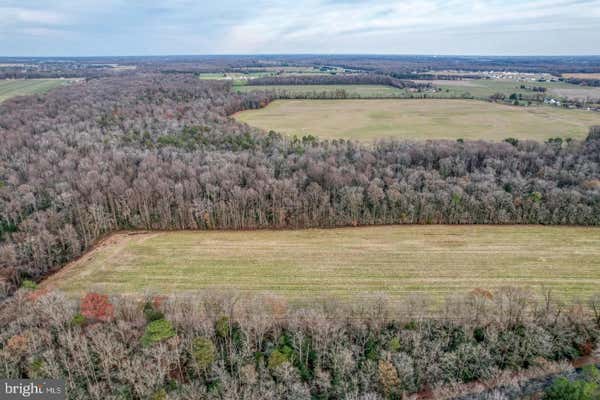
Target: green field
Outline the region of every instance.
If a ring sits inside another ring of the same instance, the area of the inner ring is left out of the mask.
[[[492,289],[507,286],[524,286],[540,293],[541,285],[567,300],[600,292],[600,229],[579,227],[510,226],[439,226],[395,226],[289,231],[242,231],[121,233],[110,237],[93,251],[49,278],[42,286],[59,288],[74,296],[89,291],[125,294],[142,294],[148,291],[167,294],[205,289],[240,291],[244,293],[274,293],[295,301],[303,301],[326,297],[348,299],[384,293],[397,300],[411,294],[427,294],[439,299],[451,294],[465,293],[475,288]]]
[[[235,86],[236,91],[244,93],[256,91],[274,91],[282,93],[288,93],[293,95],[314,93],[315,94],[325,92],[330,93],[343,90],[350,97],[392,97],[407,96],[406,90],[384,85],[275,85],[253,86],[250,84],[245,86]]]
[[[537,94],[531,90],[521,89],[521,85],[532,87],[544,87],[548,90],[541,95],[549,97],[564,97],[572,99],[600,98],[600,88],[587,87],[560,82],[534,82],[489,79],[471,80],[449,80],[415,81],[422,83],[430,83],[436,87],[441,88],[443,91],[428,96],[441,98],[471,96],[475,98],[486,99],[496,93],[502,93],[507,97],[514,93],[526,96],[532,96]]]
[[[568,137],[581,139],[586,137],[590,126],[600,124],[600,113],[551,107],[519,107],[472,100],[413,99],[409,100],[387,99],[373,100],[278,100],[262,109],[245,111],[235,114],[236,118],[253,126],[286,134],[300,136],[309,134],[328,139],[343,138],[357,140],[369,140],[392,137],[402,139],[455,139],[500,141],[510,137],[542,141],[552,137]]]
[[[57,79],[36,79],[26,80],[20,79],[18,80],[0,80],[0,102],[12,97],[26,95],[39,94],[44,93],[54,88],[68,84],[72,81]]]

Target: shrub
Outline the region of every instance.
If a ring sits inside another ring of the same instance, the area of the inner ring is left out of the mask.
[[[114,306],[110,303],[107,295],[102,295],[95,293],[90,293],[85,296],[80,305],[81,311],[81,315],[90,320],[109,321],[114,317]]]
[[[151,322],[156,321],[162,319],[164,319],[164,314],[160,311],[156,309],[155,308],[153,304],[149,302],[146,302],[143,309],[144,315],[147,321],[147,322]]]
[[[86,318],[82,314],[78,313],[71,319],[71,325],[76,326],[83,326],[86,322]]]
[[[378,366],[378,372],[379,382],[381,383],[383,394],[388,395],[399,389],[400,381],[396,369],[391,362],[387,361],[380,360]]]
[[[27,336],[23,335],[15,335],[8,339],[6,345],[6,349],[10,352],[14,354],[21,354],[27,351],[29,345],[29,341]]]
[[[166,390],[163,388],[162,388],[153,393],[151,400],[166,400],[168,397]]]
[[[486,328],[478,327],[476,329],[475,327],[473,334],[473,338],[479,343],[483,342],[484,341],[486,336],[485,329]]]
[[[594,383],[598,385],[600,385],[600,369],[593,365],[587,365],[589,366],[585,366],[582,370],[583,374],[583,377],[585,381]]]
[[[551,387],[546,390],[543,399],[546,400],[596,400],[599,398],[594,395],[598,388],[598,385],[591,382],[579,381],[570,381],[565,378],[559,378],[554,381]]]
[[[153,321],[148,324],[142,337],[142,345],[147,346],[159,342],[166,340],[176,335],[176,333],[171,323],[163,318],[159,320]]]
[[[271,370],[275,370],[276,369],[282,365],[287,362],[289,362],[289,359],[287,355],[282,352],[278,350],[274,350],[270,355],[268,361],[268,366]]]
[[[229,334],[229,318],[226,316],[221,316],[216,322],[215,326],[215,330],[218,336],[222,338],[226,338]]]
[[[389,351],[393,352],[397,352],[401,349],[401,345],[400,340],[398,337],[394,337],[389,341],[388,346]]]
[[[28,369],[28,377],[31,379],[38,379],[43,377],[44,368],[45,364],[43,360],[38,358],[36,358],[29,364]]]
[[[33,290],[37,289],[38,285],[33,281],[28,279],[24,279],[21,284],[21,288],[23,288]]]
[[[214,345],[212,341],[207,338],[200,337],[193,340],[192,348],[192,354],[199,368],[203,370],[207,370],[211,366],[215,359],[216,350]]]

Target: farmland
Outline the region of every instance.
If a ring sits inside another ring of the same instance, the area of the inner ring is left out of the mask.
[[[12,97],[24,95],[28,95],[44,93],[54,88],[68,84],[71,81],[56,79],[33,79],[29,80],[6,80],[0,81],[0,102]]]
[[[339,139],[370,140],[389,137],[405,139],[456,139],[501,141],[509,137],[542,141],[552,137],[585,138],[590,125],[600,124],[600,113],[545,107],[518,107],[478,101],[429,99],[425,100],[385,100],[279,100],[262,109],[246,111],[236,114],[236,118],[253,126],[299,136],[310,134],[329,139]]]
[[[186,292],[200,289],[237,290],[246,293],[275,293],[293,300],[321,297],[350,298],[383,292],[396,300],[412,294],[426,294],[439,298],[477,288],[492,289],[504,286],[523,286],[538,289],[543,286],[565,299],[589,295],[600,285],[600,229],[584,228],[525,226],[386,226],[324,230],[273,231],[157,232],[130,234],[122,233],[111,237],[95,250],[48,279],[44,285],[57,287],[75,295],[92,290],[110,293],[141,294],[148,290],[159,293]]]
[[[236,86],[235,90],[241,93],[246,93],[256,91],[274,91],[280,93],[287,93],[292,95],[317,93],[342,91],[346,92],[348,97],[358,97],[365,98],[374,97],[378,98],[383,97],[395,97],[406,96],[406,90],[384,85],[274,85],[256,86],[248,85],[246,86]]]
[[[531,82],[506,80],[480,79],[478,80],[467,79],[463,80],[447,80],[415,81],[422,83],[429,83],[443,90],[434,95],[436,97],[454,97],[467,96],[482,99],[486,99],[496,93],[502,93],[507,97],[514,93],[518,95],[529,96],[536,94],[530,90],[521,88],[522,85],[528,87],[542,87],[546,88],[546,96],[564,97],[572,99],[583,99],[587,97],[592,97],[596,98],[600,97],[600,88],[589,88],[563,82],[539,82],[535,81]]]

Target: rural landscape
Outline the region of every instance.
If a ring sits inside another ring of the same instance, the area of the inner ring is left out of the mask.
[[[506,36],[523,29],[519,17],[533,25],[530,41],[510,39],[497,55],[451,55],[441,46],[450,44],[426,19],[451,20],[448,9],[428,4],[413,7],[376,0],[371,5],[316,1],[292,12],[263,2],[264,12],[242,16],[223,4],[204,8],[168,1],[160,7],[119,8],[113,3],[85,9],[15,4],[0,9],[7,25],[0,35],[17,40],[0,42],[0,399],[34,398],[142,400],[280,400],[600,400],[600,57],[597,43],[576,36],[596,37],[600,22],[594,3],[493,6],[484,1],[466,13],[495,29],[458,20],[446,27],[460,54],[495,54],[488,46],[499,28]],[[326,40],[315,40],[316,26],[297,28],[321,15],[348,20],[348,31],[332,24]],[[501,20],[479,14],[487,9],[521,15]],[[395,41],[406,36],[425,50],[412,52]],[[234,22],[226,40],[217,41],[215,33]],[[403,19],[421,21],[419,30],[404,24]],[[40,34],[63,38],[51,46]],[[471,41],[473,30],[491,41]],[[549,22],[562,26],[557,40]],[[248,51],[234,52],[236,43],[247,45]],[[566,47],[582,55],[560,55]],[[547,25],[532,22],[540,12]],[[79,47],[85,37],[93,49]],[[367,15],[376,22],[359,23]],[[206,47],[211,40],[223,48]]]

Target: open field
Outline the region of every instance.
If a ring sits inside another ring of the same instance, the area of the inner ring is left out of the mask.
[[[269,91],[286,92],[292,94],[317,93],[326,92],[335,92],[339,90],[344,90],[348,96],[373,97],[391,97],[404,96],[408,93],[406,90],[384,85],[272,85],[256,86],[249,85],[245,86],[235,86],[236,91],[244,93],[255,91]]]
[[[566,78],[591,79],[600,79],[600,73],[565,73],[561,75]]]
[[[28,95],[44,93],[54,88],[65,85],[70,83],[70,80],[52,79],[32,79],[28,80],[21,79],[17,80],[0,80],[0,102],[12,97],[24,95]]]
[[[168,293],[206,289],[235,289],[247,293],[275,293],[296,301],[325,297],[345,299],[384,292],[396,300],[411,294],[429,294],[439,298],[454,293],[463,293],[475,288],[491,289],[506,286],[523,286],[538,290],[542,285],[567,300],[591,294],[600,287],[600,229],[575,227],[511,226],[439,226],[397,226],[285,231],[242,231],[121,233],[110,237],[93,251],[49,278],[42,286],[57,287],[73,295],[92,290],[110,293],[141,294],[148,290],[157,293]]]
[[[417,80],[414,82],[426,83],[430,83],[436,87],[440,88],[444,91],[432,95],[436,97],[447,97],[450,95],[457,97],[465,95],[469,95],[478,98],[488,98],[496,93],[503,93],[507,97],[514,93],[525,96],[537,94],[530,90],[522,89],[521,85],[532,87],[545,87],[547,91],[544,96],[553,97],[564,97],[572,99],[584,99],[587,97],[600,97],[600,88],[593,88],[580,86],[562,82],[537,82],[485,79],[466,79],[464,80],[434,80],[430,81],[422,80]]]
[[[600,113],[545,107],[518,107],[472,100],[443,100],[439,99],[413,100],[281,100],[273,102],[263,109],[246,111],[236,114],[236,118],[253,126],[299,136],[310,134],[329,139],[343,138],[357,140],[370,140],[389,137],[405,139],[455,139],[476,140],[481,139],[499,141],[509,137],[542,141],[552,137],[569,137],[582,139],[586,137],[590,126],[600,124]]]

